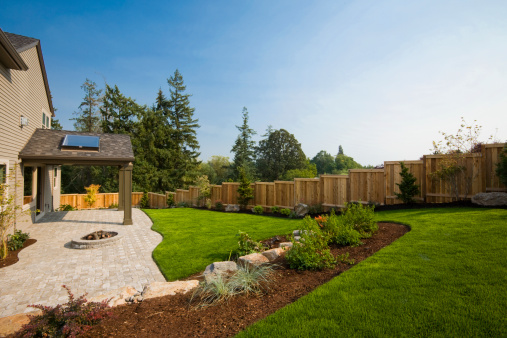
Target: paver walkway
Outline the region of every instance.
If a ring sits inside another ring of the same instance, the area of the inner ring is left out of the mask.
[[[133,225],[126,226],[122,224],[124,212],[113,210],[93,210],[49,213],[38,223],[18,226],[22,231],[30,233],[30,237],[36,239],[36,243],[22,250],[18,256],[20,260],[16,264],[0,269],[0,317],[31,311],[27,304],[55,305],[68,301],[67,293],[60,285],[69,286],[74,295],[78,296],[86,292],[89,298],[128,285],[140,290],[148,283],[165,280],[152,258],[152,252],[162,239],[161,235],[151,230],[152,222],[142,210],[132,209]],[[125,236],[122,240],[106,247],[80,250],[70,248],[71,239],[78,238],[97,230],[121,231]]]

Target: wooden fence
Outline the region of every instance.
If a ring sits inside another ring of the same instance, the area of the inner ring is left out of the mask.
[[[108,208],[119,203],[118,193],[101,193],[97,195],[97,201],[93,204],[91,208],[87,205],[89,204],[84,200],[86,194],[62,194],[60,197],[60,205],[64,205],[66,204],[70,205],[78,210],[85,209],[89,209]],[[132,192],[132,206],[135,207],[139,206],[143,193],[141,192]]]
[[[267,209],[272,206],[292,209],[297,203],[304,203],[310,205],[321,204],[326,209],[343,207],[347,202],[360,201],[364,203],[387,204],[401,203],[394,194],[400,192],[397,184],[401,183],[401,168],[400,161],[385,161],[383,169],[350,169],[348,175],[322,175],[318,178],[297,178],[292,181],[258,182],[252,183],[254,194],[252,205],[260,205]],[[459,177],[459,192],[461,196],[469,198],[478,192],[507,191],[506,187],[501,184],[495,172],[504,144],[488,144],[482,146],[481,152],[464,156],[460,164],[466,167],[466,172]],[[415,200],[433,203],[439,203],[451,201],[452,197],[444,183],[433,179],[431,174],[438,169],[443,160],[444,155],[426,155],[420,160],[403,161],[410,171],[417,178],[416,184],[420,185],[420,193]],[[168,194],[173,194],[175,203],[185,202],[195,206],[203,206],[203,201],[198,199],[199,195],[199,188],[191,186],[188,190],[181,189],[163,194],[149,193],[150,206],[154,208],[165,208]],[[223,182],[222,185],[211,185],[211,200],[213,206],[218,200],[225,204],[238,204],[238,182]],[[61,195],[61,204],[69,204],[80,209],[87,208],[83,195]],[[118,194],[99,194],[99,198],[94,207],[102,207],[106,208],[113,203],[118,203]],[[143,193],[132,193],[132,206],[138,206]],[[471,178],[471,184],[467,183],[466,177]]]

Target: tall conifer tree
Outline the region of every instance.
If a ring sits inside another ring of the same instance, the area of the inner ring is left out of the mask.
[[[235,154],[234,158],[233,167],[234,172],[238,175],[238,168],[243,167],[248,178],[253,179],[255,175],[255,141],[252,140],[252,136],[256,134],[254,130],[249,127],[248,122],[249,117],[248,112],[246,107],[244,107],[242,112],[243,120],[243,124],[240,126],[235,126],[240,132],[231,151],[231,152]]]

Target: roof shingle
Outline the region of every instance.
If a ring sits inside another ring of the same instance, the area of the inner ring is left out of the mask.
[[[38,39],[33,38],[7,32],[4,32],[4,33],[15,48],[18,53],[20,53],[25,50],[26,50],[34,46],[36,46],[39,41]]]

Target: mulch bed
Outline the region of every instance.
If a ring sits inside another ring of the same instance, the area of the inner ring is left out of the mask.
[[[35,239],[27,239],[24,243],[23,247],[17,250],[13,251],[9,251],[7,256],[4,260],[0,260],[0,268],[3,268],[14,264],[18,262],[19,261],[18,254],[20,251],[29,246],[37,242],[37,240]]]
[[[241,295],[234,297],[227,302],[218,305],[196,310],[189,307],[189,302],[191,294],[171,296],[149,299],[137,304],[120,306],[113,309],[114,316],[105,320],[86,334],[87,337],[108,336],[135,337],[165,337],[169,336],[180,337],[230,337],[257,321],[264,318],[290,303],[295,301],[338,275],[354,266],[340,263],[334,269],[319,271],[298,271],[289,269],[284,258],[274,263],[278,264],[274,280],[269,289],[262,297]],[[391,223],[379,223],[379,231],[371,238],[362,240],[364,244],[358,247],[347,247],[331,246],[332,253],[336,256],[349,252],[349,259],[354,259],[356,264],[388,245],[409,231],[409,226]]]

